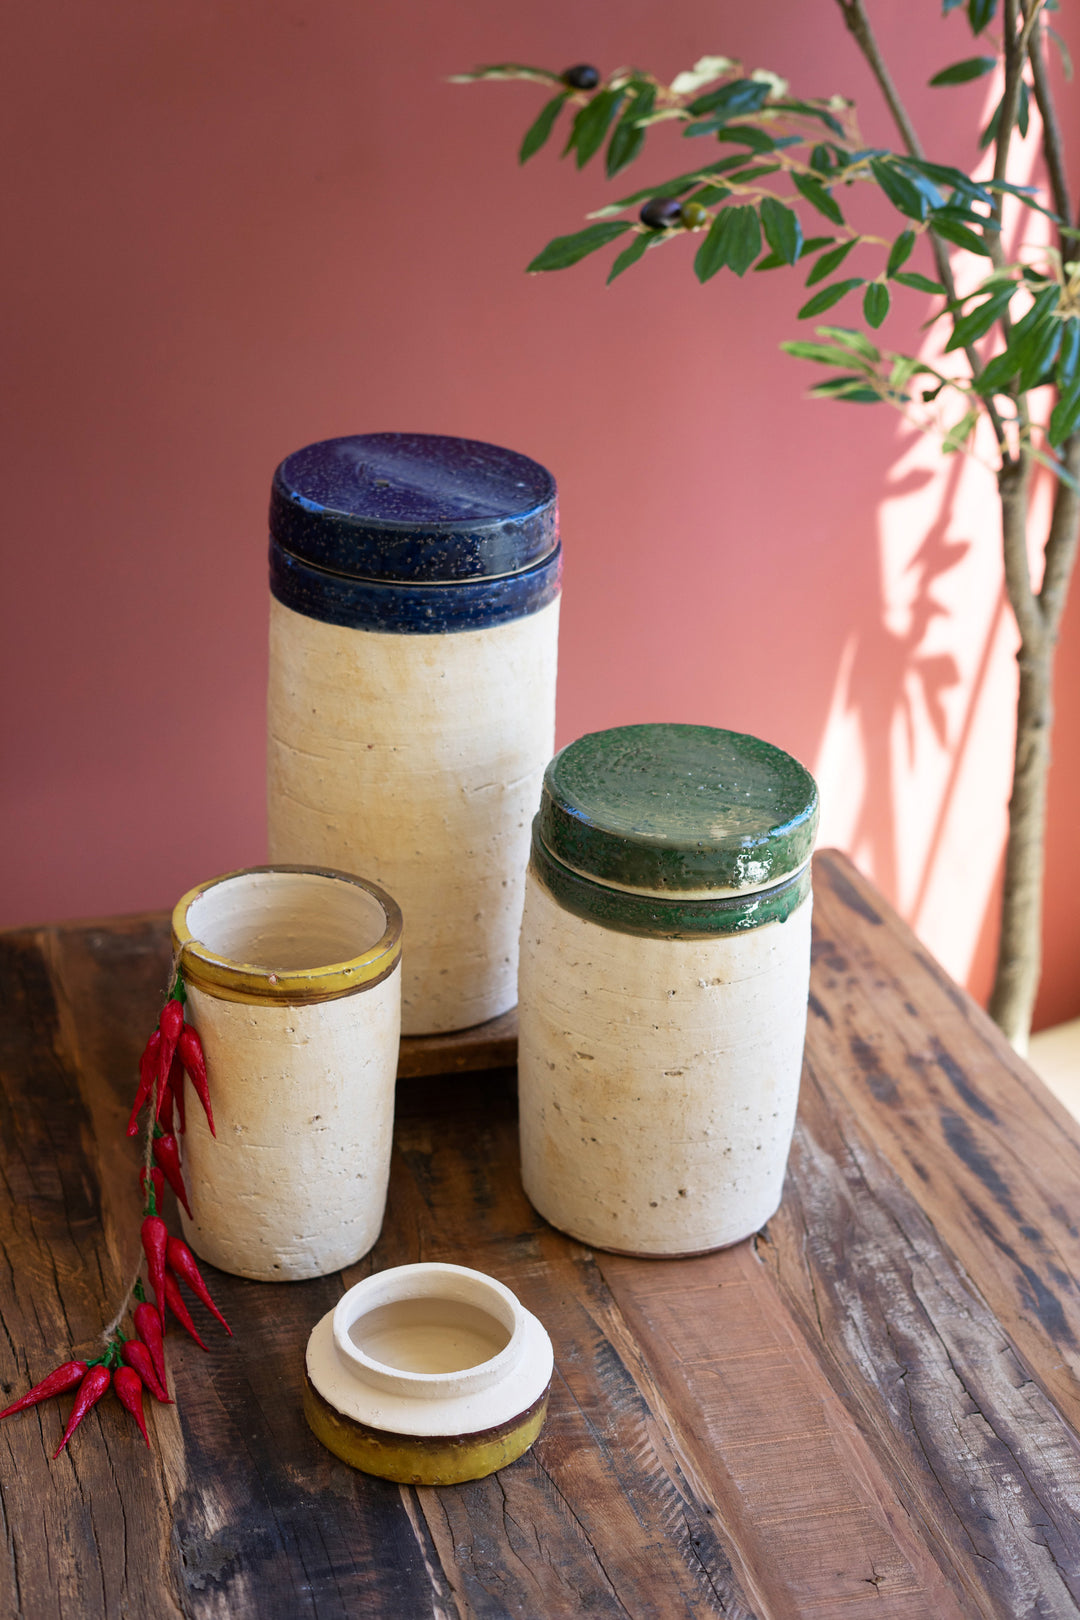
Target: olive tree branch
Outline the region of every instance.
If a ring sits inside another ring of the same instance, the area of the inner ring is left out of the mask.
[[[1043,48],[1043,26],[1033,31],[1028,43],[1028,57],[1031,64],[1034,91],[1043,131],[1042,145],[1056,211],[1066,224],[1070,221],[1071,211],[1064,156],[1064,145],[1049,82]]]
[[[837,0],[845,22],[878,83],[908,153],[915,158],[925,159],[925,151],[900,96],[879,48],[862,0]],[[956,286],[946,245],[931,229],[930,242],[939,279],[946,289],[947,298],[951,303],[956,297]],[[994,430],[1003,465],[1013,460],[1002,419],[991,396],[982,402]],[[974,345],[965,345],[964,351],[974,380],[979,376],[982,366]]]

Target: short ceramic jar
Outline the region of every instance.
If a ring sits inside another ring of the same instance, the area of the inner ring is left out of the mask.
[[[480,1478],[515,1460],[535,1441],[544,1420],[553,1365],[552,1345],[544,1327],[502,1283],[480,1272],[452,1264],[426,1262],[378,1272],[352,1287],[311,1332],[306,1356],[305,1413],[313,1432],[334,1454],[363,1471],[404,1483],[442,1485]]]
[[[522,934],[519,1013],[520,1126],[524,1190],[537,1210],[559,1229],[594,1247],[643,1256],[693,1255],[725,1246],[756,1232],[778,1207],[796,1110],[808,999],[811,897],[809,863],[818,815],[818,795],[811,775],[789,755],[753,737],[700,726],[641,724],[584,736],[557,755],[547,770],[533,838]]]
[[[268,767],[269,848],[271,860],[312,862],[369,874],[396,896],[406,919],[402,1032],[412,1035],[464,1028],[489,1020],[513,1006],[529,829],[544,766],[552,751],[561,557],[554,481],[545,469],[524,456],[484,443],[432,435],[385,433],[323,441],[290,455],[276,470],[271,497],[271,593]]]
[[[180,1213],[185,1236],[195,1253],[225,1271],[259,1281],[285,1281],[321,1276],[357,1261],[371,1248],[381,1229],[388,1181],[400,1026],[401,914],[394,900],[376,885],[348,874],[306,867],[260,867],[225,875],[188,892],[174,909],[173,934],[187,995],[187,1012],[204,1045],[216,1136],[188,1090],[182,1160],[192,1214]]]

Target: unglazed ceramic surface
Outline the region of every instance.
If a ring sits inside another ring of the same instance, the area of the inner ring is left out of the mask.
[[[185,1237],[198,1255],[227,1272],[266,1282],[317,1277],[355,1262],[371,1248],[381,1228],[388,1179],[400,1024],[400,960],[387,945],[388,917],[383,905],[357,882],[323,875],[259,871],[235,874],[180,903],[179,908],[197,942],[184,946],[189,1018],[199,1032],[205,1052],[216,1138],[188,1087],[187,1126],[181,1149],[192,1214],[180,1213]],[[358,988],[348,988],[350,972],[381,971]],[[287,1000],[291,979],[300,984],[307,1003]],[[182,938],[185,923],[178,915],[173,928]],[[198,974],[209,971],[221,982],[204,981]]]
[[[778,1208],[795,1116],[807,1012],[811,902],[808,896],[789,918],[736,934],[690,939],[645,938],[611,929],[562,909],[530,869],[522,930],[519,1011],[519,1079],[522,1174],[525,1191],[537,1210],[561,1230],[595,1247],[650,1256],[691,1254],[723,1247],[758,1230]]]
[[[524,1452],[540,1430],[553,1366],[552,1344],[542,1325],[501,1283],[472,1269],[441,1263],[422,1263],[377,1273],[356,1285],[313,1329],[307,1348],[306,1369],[310,1389],[304,1405],[310,1425],[323,1442],[354,1466],[395,1479],[437,1484],[484,1476]]]
[[[268,769],[269,839],[272,860],[321,863],[369,875],[393,894],[405,917],[401,1030],[410,1035],[470,1027],[508,1010],[516,1000],[518,938],[532,817],[539,802],[541,777],[553,747],[559,600],[512,622],[446,635],[398,635],[351,628],[308,617],[271,601]]]

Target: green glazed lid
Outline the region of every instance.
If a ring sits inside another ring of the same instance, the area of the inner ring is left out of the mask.
[[[704,726],[680,724],[643,724],[588,734],[563,749],[547,766],[536,830],[537,840],[556,861],[595,882],[638,892],[702,897],[752,892],[781,882],[804,866],[812,851],[819,811],[817,787],[809,772],[790,755],[756,737]]]

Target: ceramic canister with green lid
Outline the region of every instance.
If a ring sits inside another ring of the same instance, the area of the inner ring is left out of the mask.
[[[808,1001],[811,899],[810,858],[819,815],[814,779],[793,757],[756,737],[697,725],[652,724],[617,728],[584,736],[557,755],[546,770],[528,874],[519,971],[519,1085],[523,1183],[531,1202],[554,1226],[595,1247],[642,1256],[693,1255],[728,1245],[757,1231],[778,1207],[795,1117]]]

